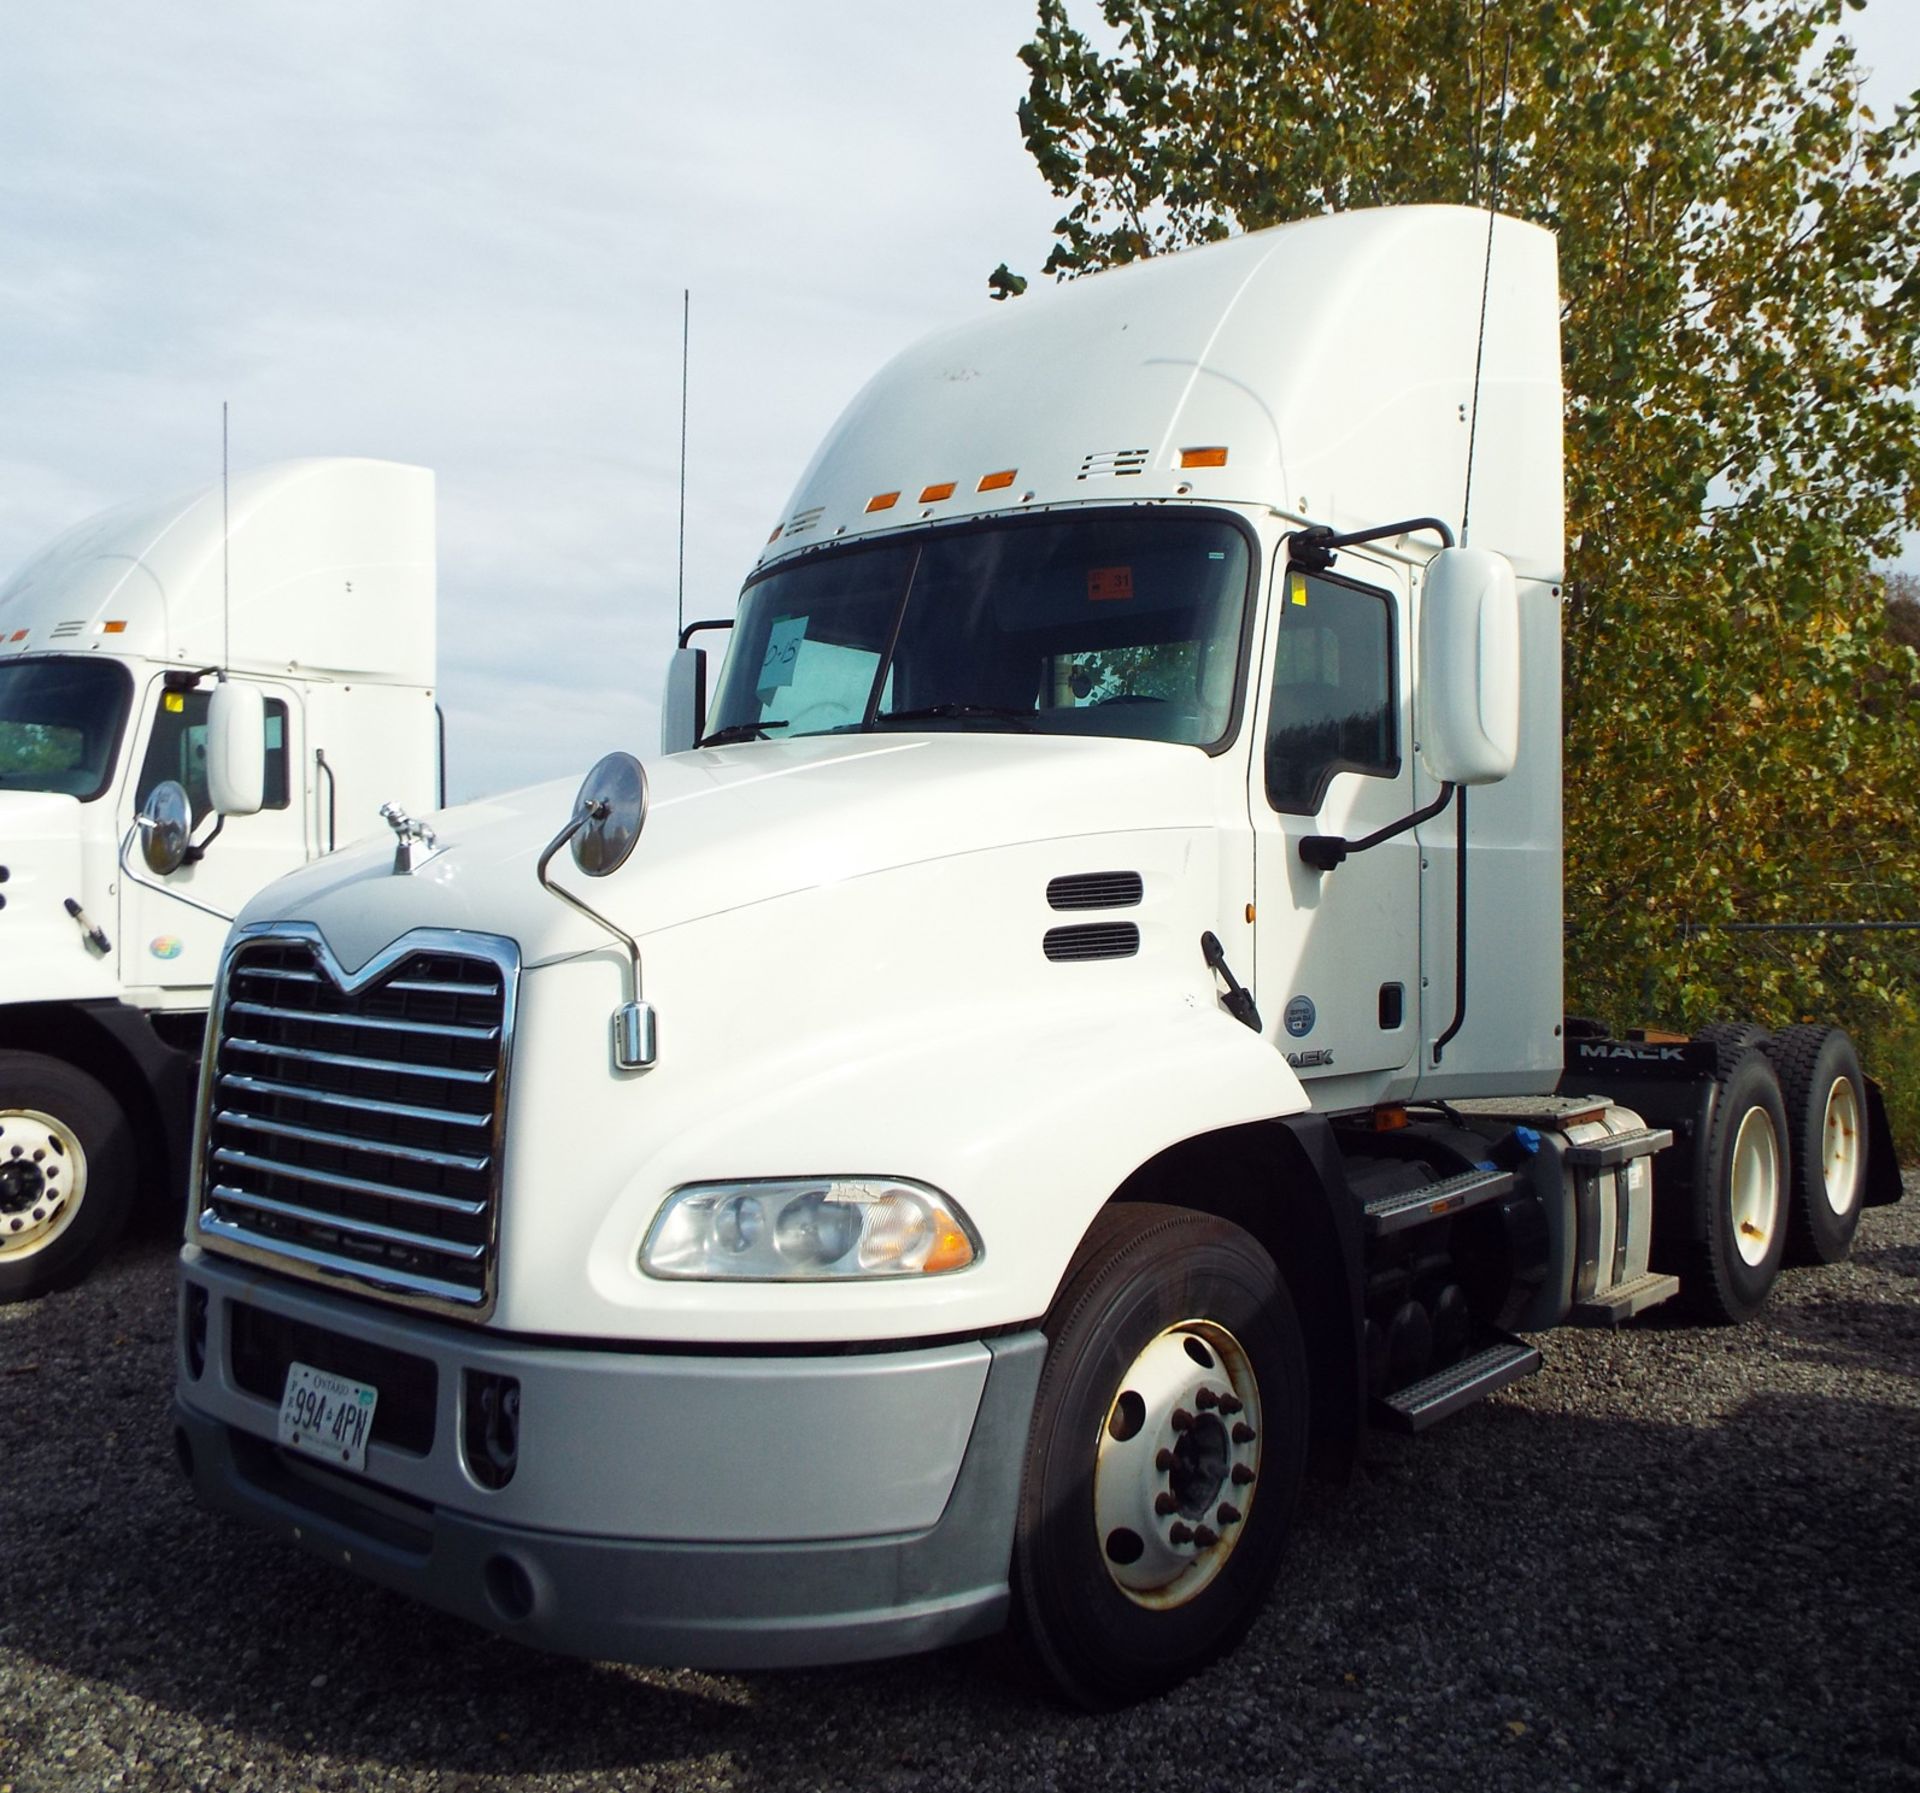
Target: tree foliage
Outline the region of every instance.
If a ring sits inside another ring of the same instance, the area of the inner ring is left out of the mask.
[[[1912,1012],[1920,936],[1753,935],[1727,924],[1920,916],[1920,840],[1912,815],[1920,758],[1920,678],[1910,649],[1891,639],[1872,562],[1920,521],[1920,331],[1920,107],[1881,122],[1864,112],[1841,0],[1102,0],[1100,45],[1070,22],[1064,0],[1040,0],[1021,129],[1043,176],[1070,204],[1044,271],[1062,277],[1326,210],[1433,201],[1488,203],[1554,229],[1561,256],[1570,551],[1566,590],[1567,821],[1570,1001],[1621,1022],[1653,1015],[1694,1023],[1715,1013]]]

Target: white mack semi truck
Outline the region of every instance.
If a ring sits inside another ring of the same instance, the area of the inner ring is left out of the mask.
[[[579,791],[539,788],[307,867],[250,902],[226,949],[206,1054],[182,1285],[175,1442],[201,1498],[313,1553],[528,1643],[600,1658],[739,1667],[865,1659],[1017,1627],[1069,1697],[1097,1707],[1161,1688],[1234,1641],[1270,1589],[1304,1473],[1338,1473],[1368,1421],[1416,1430],[1538,1366],[1533,1334],[1567,1321],[1612,1325],[1677,1293],[1720,1320],[1755,1311],[1789,1250],[1844,1255],[1862,1205],[1898,1193],[1882,1108],[1841,1033],[1723,1028],[1700,1040],[1614,1039],[1563,1020],[1560,771],[1561,386],[1554,242],[1523,222],[1442,206],[1330,216],[1101,275],[926,341],[877,376],[822,445],[746,584],[709,705],[700,650],[681,644],[659,757],[608,756]]]
[[[399,798],[423,812],[438,802],[439,743],[434,696],[434,480],[427,470],[365,459],[312,459],[267,466],[179,499],[112,510],[65,532],[0,588],[0,1302],[70,1283],[106,1252],[140,1194],[175,1197],[185,1185],[200,1046],[220,948],[242,903],[279,875],[375,827],[379,798]]]

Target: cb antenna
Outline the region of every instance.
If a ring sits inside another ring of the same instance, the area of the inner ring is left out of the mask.
[[[1505,38],[1499,111],[1497,115],[1488,201],[1488,223],[1475,365],[1469,413],[1469,437],[1460,540],[1463,547],[1468,544],[1471,490],[1478,407],[1481,386],[1490,286],[1490,275],[1504,141],[1504,126],[1508,97],[1512,36],[1510,28]]]
[[[229,501],[229,403],[223,399],[222,408],[222,551],[223,649],[220,676],[222,680],[226,678],[231,659],[230,644],[230,524]]]
[[[676,622],[676,634],[684,629],[684,586],[688,387],[688,355],[690,328],[690,289],[683,289],[683,321],[679,476],[678,567]]]

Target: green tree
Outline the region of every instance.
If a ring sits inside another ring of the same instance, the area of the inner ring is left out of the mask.
[[[1645,1015],[1695,1023],[1714,1014],[1913,1013],[1913,955],[1909,939],[1730,933],[1725,923],[1920,915],[1920,845],[1912,815],[1920,739],[1911,657],[1891,641],[1871,563],[1920,521],[1920,331],[1920,107],[1881,122],[1864,112],[1841,0],[1102,0],[1105,50],[1070,22],[1064,0],[1040,0],[1020,125],[1042,175],[1070,203],[1044,271],[1062,277],[1331,209],[1435,201],[1487,204],[1497,174],[1499,208],[1553,228],[1560,242],[1568,461],[1567,799],[1570,1002],[1621,1023]]]

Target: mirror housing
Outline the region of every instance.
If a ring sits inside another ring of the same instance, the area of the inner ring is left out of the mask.
[[[682,646],[675,651],[669,662],[662,712],[661,744],[663,755],[694,749],[706,731],[706,653],[704,649]]]
[[[1495,552],[1474,548],[1446,548],[1428,563],[1423,586],[1415,715],[1422,762],[1435,782],[1472,786],[1500,781],[1512,771],[1517,759],[1520,710],[1520,639],[1517,582],[1510,562]]]
[[[169,876],[184,863],[190,840],[192,818],[190,801],[184,787],[176,781],[166,780],[154,786],[140,810],[137,819],[142,856],[149,869],[160,877]]]
[[[206,742],[206,770],[209,796],[214,810],[224,817],[253,814],[263,807],[266,751],[265,700],[259,686],[223,679],[210,694]]]

